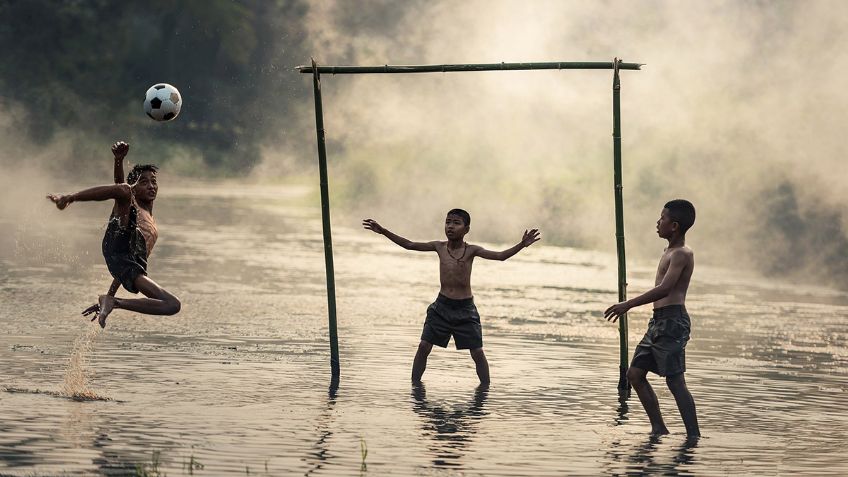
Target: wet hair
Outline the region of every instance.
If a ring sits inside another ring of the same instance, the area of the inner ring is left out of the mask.
[[[143,165],[136,164],[133,168],[129,173],[126,178],[126,182],[131,185],[137,182],[143,172],[149,171],[154,173],[158,173],[158,166],[151,164],[141,164]]]
[[[455,208],[448,211],[447,215],[455,215],[460,217],[463,221],[466,226],[470,226],[470,222],[471,220],[470,215],[466,210]]]
[[[680,230],[682,234],[685,234],[688,229],[692,227],[695,221],[696,214],[695,209],[692,203],[683,199],[677,199],[667,202],[664,206],[664,208],[668,209],[670,218],[679,224]]]

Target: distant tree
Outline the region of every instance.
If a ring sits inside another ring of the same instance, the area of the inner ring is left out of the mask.
[[[278,133],[290,104],[309,93],[306,89],[292,87],[298,79],[290,67],[305,60],[298,55],[303,37],[299,21],[307,7],[299,0],[239,0],[128,1],[0,0],[0,50],[5,54],[0,66],[0,91],[6,101],[21,103],[28,113],[19,126],[33,141],[49,141],[57,132],[68,128],[79,132],[112,136],[126,134],[128,130],[161,144],[179,144],[200,151],[209,166],[238,171],[247,169],[257,160],[259,144]],[[140,110],[145,90],[156,82],[168,82],[178,87],[184,95],[184,107],[179,119],[163,128],[145,117]]]

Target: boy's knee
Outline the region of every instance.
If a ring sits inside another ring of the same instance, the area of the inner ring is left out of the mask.
[[[628,380],[631,384],[640,384],[646,380],[647,371],[640,369],[641,368],[630,367],[627,371],[626,376]]]
[[[486,359],[485,354],[482,348],[478,348],[470,350],[471,357],[476,361],[484,360]]]
[[[168,294],[166,298],[167,310],[169,315],[174,315],[178,313],[181,309],[181,302],[176,296]]]
[[[666,377],[666,383],[668,387],[672,390],[679,389],[685,389],[685,381],[683,377],[683,373],[682,373]]]
[[[420,355],[427,355],[431,352],[433,345],[433,344],[422,340],[419,344],[417,352]]]

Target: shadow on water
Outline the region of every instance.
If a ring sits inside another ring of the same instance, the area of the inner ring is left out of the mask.
[[[475,435],[477,424],[487,413],[484,409],[484,405],[488,397],[489,387],[481,385],[476,388],[473,396],[465,405],[455,406],[431,403],[427,398],[425,386],[421,384],[415,384],[411,390],[413,411],[424,419],[423,425],[424,437],[431,438],[431,453],[434,457],[433,464],[437,466],[443,466],[456,467],[461,465],[461,460],[467,451],[467,447]]]

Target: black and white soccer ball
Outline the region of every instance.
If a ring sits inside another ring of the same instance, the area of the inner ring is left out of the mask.
[[[165,83],[160,83],[154,85],[147,90],[144,105],[144,112],[151,118],[157,121],[169,121],[174,119],[179,115],[182,104],[182,97],[178,90],[172,85]]]

